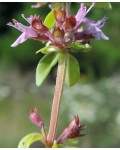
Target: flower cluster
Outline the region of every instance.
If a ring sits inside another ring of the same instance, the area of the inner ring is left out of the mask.
[[[14,19],[13,18],[13,23],[9,22],[8,25],[14,27],[23,33],[20,36],[11,46],[14,47],[21,43],[22,43],[28,39],[32,39],[42,41],[46,41],[48,42],[47,45],[53,45],[59,47],[69,48],[69,44],[73,42],[79,42],[84,44],[89,43],[91,39],[95,39],[98,40],[101,38],[105,39],[103,40],[108,40],[109,38],[105,35],[101,29],[104,25],[107,18],[108,17],[104,17],[103,19],[96,22],[93,21],[88,19],[86,16],[91,9],[93,6],[94,8],[95,3],[92,3],[92,4],[88,10],[84,4],[85,3],[81,3],[81,6],[76,15],[71,15],[67,13],[67,10],[63,9],[59,9],[54,11],[55,23],[55,24],[52,29],[48,29],[44,24],[40,18],[39,16],[31,16],[28,18],[26,18],[22,13],[22,17],[29,23],[29,26],[25,26],[19,22]],[[85,24],[86,28],[82,28],[82,24]]]

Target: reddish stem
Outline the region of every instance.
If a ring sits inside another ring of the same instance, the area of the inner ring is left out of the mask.
[[[62,56],[61,54],[61,57],[59,61],[58,66],[57,74],[56,83],[54,95],[52,107],[51,117],[49,130],[47,138],[48,147],[52,147],[55,137],[56,131],[58,120],[59,113],[61,100],[63,88],[64,83],[64,79],[66,64],[66,58],[64,53]]]

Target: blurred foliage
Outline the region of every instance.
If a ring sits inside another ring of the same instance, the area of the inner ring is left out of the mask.
[[[75,54],[80,63],[81,71],[81,79],[80,84],[71,88],[65,87],[65,88],[61,110],[58,133],[60,133],[69,123],[72,119],[74,114],[79,114],[82,123],[87,125],[86,131],[87,135],[85,137],[81,138],[78,147],[120,147],[119,138],[120,140],[120,108],[119,110],[120,102],[119,98],[120,96],[120,80],[119,78],[120,74],[114,74],[119,71],[120,65],[120,48],[119,44],[120,22],[120,16],[119,12],[120,8],[120,3],[112,3],[113,10],[110,11],[96,8],[92,9],[88,15],[89,17],[96,21],[100,19],[105,15],[109,17],[103,30],[110,37],[110,41],[99,40],[101,41],[93,41],[92,44],[93,50],[87,53]],[[45,82],[39,89],[35,85],[35,70],[39,60],[43,55],[39,53],[36,56],[35,52],[44,46],[40,41],[29,40],[15,48],[11,48],[10,45],[17,39],[20,34],[20,32],[5,25],[14,18],[27,25],[23,18],[22,20],[21,14],[25,14],[27,16],[36,14],[40,15],[43,20],[50,10],[47,5],[43,6],[39,9],[30,8],[33,3],[0,3],[0,43],[0,114],[0,147],[16,147],[23,136],[32,132],[38,132],[41,130],[28,120],[29,109],[36,106],[47,126],[49,125],[50,112],[54,87],[53,83],[49,83]],[[72,3],[71,11],[74,15],[79,7],[78,3]],[[100,79],[96,82],[89,83],[85,80],[92,81],[96,79]],[[39,147],[38,142],[34,146]],[[55,72],[53,69],[53,74],[55,78]],[[102,78],[107,76],[107,79]],[[23,72],[27,72],[24,75]],[[16,68],[18,69],[11,69]]]
[[[61,109],[58,128],[57,135],[59,135],[63,130],[72,120],[74,115],[79,114],[81,124],[86,124],[86,129],[82,132],[87,134],[79,139],[80,142],[76,145],[79,147],[120,147],[120,141],[119,143],[120,135],[120,89],[120,73],[112,76],[106,79],[99,80],[98,82],[90,83],[81,83],[70,88],[66,86],[65,87],[63,96]],[[46,82],[39,88],[37,88],[34,82],[34,73],[29,72],[23,75],[21,75],[18,70],[12,71],[0,72],[0,105],[0,147],[17,147],[19,142],[21,138],[28,134],[32,132],[40,132],[41,129],[29,121],[28,117],[30,108],[37,107],[38,112],[39,112],[42,119],[47,127],[49,126],[49,120],[53,94],[54,88],[54,84],[49,84],[51,83]],[[42,147],[41,143],[37,143],[32,147]]]

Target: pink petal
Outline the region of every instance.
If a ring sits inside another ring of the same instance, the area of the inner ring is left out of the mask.
[[[29,38],[27,33],[25,32],[21,34],[18,38],[11,46],[11,47],[15,47],[19,44],[24,42],[25,41]]]

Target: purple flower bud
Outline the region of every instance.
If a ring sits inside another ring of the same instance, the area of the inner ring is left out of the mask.
[[[60,10],[55,10],[54,13],[55,19],[59,25],[60,22],[60,24],[64,22],[66,18],[66,12],[63,8],[63,10],[59,9]]]
[[[36,107],[35,109],[31,109],[30,112],[29,118],[32,122],[38,126],[43,127],[44,127],[44,123],[41,119],[38,113]]]
[[[52,32],[52,36],[56,42],[63,42],[64,38],[64,30],[63,30],[58,27],[56,29],[55,27],[53,31]]]
[[[84,43],[90,43],[90,40],[94,38],[95,37],[91,34],[87,34],[85,30],[81,32],[76,32],[74,35],[75,41],[78,42],[86,44]]]
[[[34,16],[32,19],[31,23],[33,30],[34,28],[37,32],[41,33],[45,33],[49,30],[48,29],[47,27],[43,25],[42,21],[39,16]]]
[[[76,19],[74,16],[69,16],[71,17],[68,17],[65,21],[63,25],[64,25],[64,27],[65,31],[69,32],[74,31],[77,24]]]
[[[59,144],[63,143],[64,140],[69,139],[77,138],[78,137],[86,135],[84,134],[79,133],[82,132],[80,131],[84,129],[84,125],[80,125],[80,121],[78,115],[76,117],[75,115],[73,121],[69,124],[67,128],[65,128],[61,135],[58,137],[57,142]]]
[[[7,25],[11,26],[22,32],[22,33],[18,38],[18,39],[10,46],[15,47],[21,43],[25,42],[28,39],[32,39],[39,40],[48,41],[49,39],[47,35],[48,34],[43,34],[48,31],[47,27],[46,27],[41,23],[43,22],[39,19],[39,15],[38,17],[34,16],[30,16],[29,18],[25,18],[25,17],[22,13],[22,17],[31,25],[29,26],[25,26],[19,22],[14,19],[13,18],[13,23],[9,22]]]

